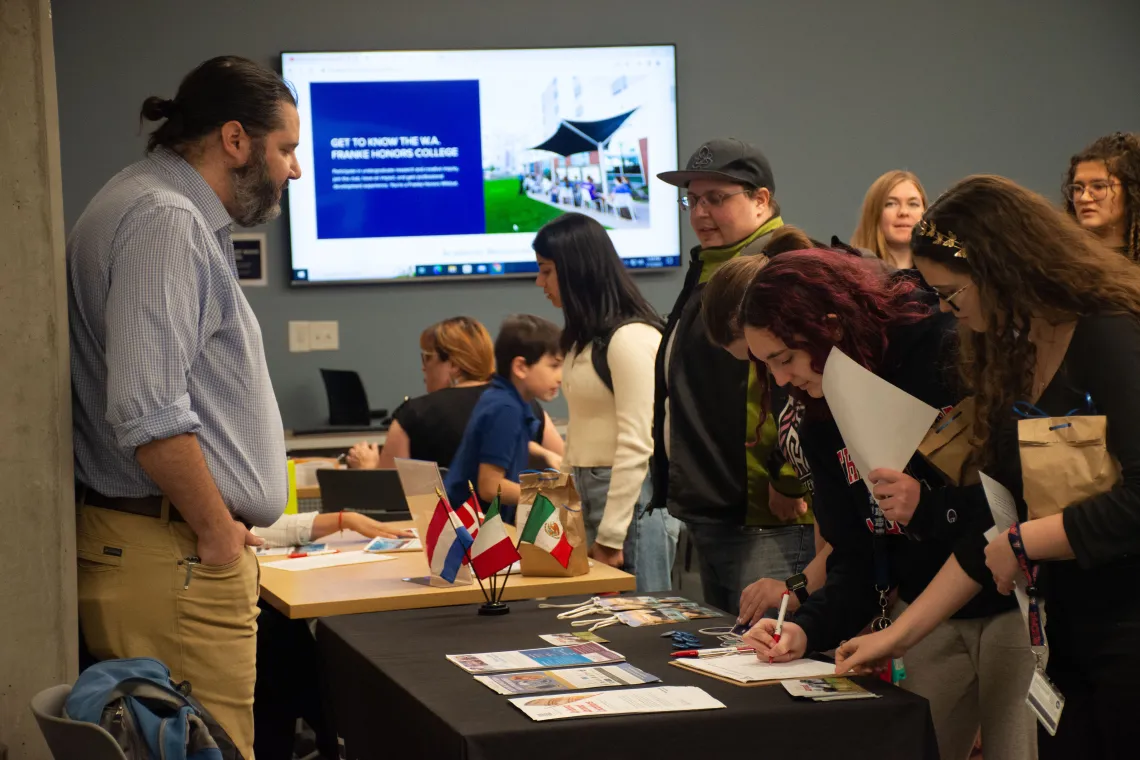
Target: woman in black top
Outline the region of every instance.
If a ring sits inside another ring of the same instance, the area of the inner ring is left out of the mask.
[[[1039,730],[1040,758],[1132,758],[1140,745],[1140,692],[1135,688],[1140,676],[1140,399],[1135,384],[1140,371],[1140,275],[1134,264],[1088,236],[1044,199],[1004,178],[986,176],[963,179],[932,206],[911,239],[918,267],[963,328],[962,370],[977,398],[974,431],[984,470],[1010,489],[1018,503],[1020,541],[1009,541],[1009,530],[988,543],[978,534],[971,546],[959,547],[927,590],[889,630],[848,642],[839,650],[839,670],[864,666],[888,654],[900,655],[993,579],[1004,594],[1027,581],[1012,547],[1018,543],[1037,572],[1036,590],[1047,613],[1048,674],[1066,701],[1055,738]],[[1107,448],[1120,464],[1122,478],[1108,491],[1068,506],[1061,514],[1027,521],[1014,403],[1029,402],[1053,417],[1087,408],[1087,397],[1107,421]]]
[[[1105,244],[1134,261],[1140,261],[1140,135],[1117,132],[1098,139],[1081,152],[1072,157],[1063,188],[1065,209],[1080,225],[1094,234]]]
[[[469,317],[455,317],[430,326],[421,334],[420,343],[423,372],[427,394],[404,402],[395,412],[383,448],[362,441],[350,450],[347,459],[350,468],[373,469],[392,469],[396,458],[408,458],[436,462],[445,467],[450,463],[459,445],[474,407],[486,389],[495,370],[492,339],[483,324]],[[552,422],[536,400],[532,405],[541,425],[532,444],[532,454],[553,467],[558,467],[564,444]]]
[[[823,397],[822,369],[833,346],[879,377],[938,410],[947,411],[962,399],[951,372],[956,344],[951,316],[937,313],[935,297],[908,277],[885,273],[880,263],[832,251],[787,252],[771,261],[754,277],[742,308],[742,322],[751,354],[767,364],[769,381],[782,386],[806,407],[799,439],[813,479],[813,508],[821,535],[832,547],[823,584],[784,624],[779,644],[772,641],[775,620],[760,620],[746,636],[761,658],[795,659],[810,651],[826,651],[858,633],[874,619],[893,616],[919,596],[957,545],[971,536],[988,513],[981,486],[953,487],[917,453],[902,472],[881,469],[859,473]],[[1025,713],[1023,692],[1003,688],[1008,681],[1031,675],[1034,660],[1018,631],[1019,617],[1013,601],[998,594],[992,585],[930,639],[931,645],[910,654],[902,687],[928,698],[942,757],[966,758],[981,721],[987,749],[1009,760],[1032,760],[1035,748],[1032,718]],[[863,478],[874,485],[874,500]],[[891,600],[890,591],[897,590],[897,604]]]

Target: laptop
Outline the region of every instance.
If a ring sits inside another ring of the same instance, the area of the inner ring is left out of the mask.
[[[321,512],[351,511],[360,512],[383,521],[407,520],[411,518],[398,472],[393,470],[319,469],[316,473],[321,495]]]

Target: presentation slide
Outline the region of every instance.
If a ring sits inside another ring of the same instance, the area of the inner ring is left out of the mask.
[[[626,265],[634,270],[680,266],[677,191],[654,177],[677,166],[675,59],[673,46],[474,51],[284,53],[283,74],[299,94],[302,178],[291,183],[288,198],[294,284],[332,284],[432,278],[470,278],[524,275],[537,271],[530,242],[544,223],[570,211],[589,215],[606,227]]]

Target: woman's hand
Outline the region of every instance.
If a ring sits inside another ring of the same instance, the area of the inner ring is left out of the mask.
[[[872,494],[877,501],[884,514],[888,519],[905,526],[910,522],[919,503],[921,492],[921,485],[916,479],[904,473],[884,468],[880,468],[870,472],[868,477],[873,486]]]
[[[788,522],[807,513],[807,504],[803,498],[787,496],[777,491],[769,483],[769,509],[776,518],[782,521]]]
[[[1015,581],[1023,575],[1020,566],[1009,542],[1009,535],[1008,530],[1003,532],[986,546],[985,551],[987,567],[991,570],[998,592],[1007,595],[1013,592]]]
[[[622,549],[613,549],[595,542],[589,549],[588,553],[590,557],[605,564],[615,568],[620,569],[624,566],[624,553]]]
[[[806,652],[808,643],[806,633],[796,624],[785,621],[782,627],[780,639],[778,643],[773,638],[777,621],[769,618],[760,619],[743,637],[742,646],[754,646],[758,658],[765,661],[786,662],[802,658]]]
[[[378,445],[366,442],[362,442],[353,446],[348,453],[346,457],[346,461],[349,468],[354,469],[379,469],[380,453]]]
[[[384,538],[412,538],[416,535],[409,529],[399,529],[389,524],[374,520],[360,513],[352,512],[343,512],[343,524],[345,529],[354,531],[370,539],[379,537]]]
[[[857,637],[841,644],[836,651],[836,674],[840,675],[850,672],[856,675],[868,675],[890,667],[892,657],[901,657],[904,653],[900,640],[900,629],[892,626],[881,631]]]

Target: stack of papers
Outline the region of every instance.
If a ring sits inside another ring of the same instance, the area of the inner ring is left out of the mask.
[[[548,668],[587,665],[610,664],[625,661],[624,656],[597,643],[584,643],[566,647],[551,647],[534,649],[458,655],[446,655],[447,659],[469,673],[478,674],[497,673]]]
[[[791,696],[798,698],[806,698],[819,702],[877,698],[881,696],[868,691],[858,684],[845,677],[830,677],[826,678],[803,679],[782,681],[782,684]]]
[[[360,551],[325,554],[294,559],[286,559],[266,566],[276,570],[302,571],[342,566],[346,565],[379,562],[396,559],[390,556],[367,553]]]
[[[672,687],[662,686],[637,689],[628,689],[600,692],[578,693],[539,697],[521,697],[508,700],[533,720],[540,721],[612,715],[672,712],[720,709],[726,706],[697,687]]]
[[[800,659],[789,662],[771,664],[760,659],[753,652],[707,658],[689,658],[673,661],[673,665],[703,673],[724,680],[740,684],[746,684],[834,675],[835,664],[807,659]]]
[[[527,672],[486,676],[476,676],[475,680],[504,695],[529,694],[589,689],[598,689],[619,686],[633,686],[662,680],[627,663],[621,663],[617,665]]]

